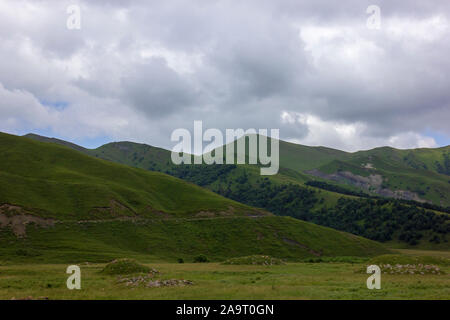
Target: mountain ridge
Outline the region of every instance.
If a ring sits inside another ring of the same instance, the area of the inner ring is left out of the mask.
[[[309,180],[329,181],[339,184],[344,187],[353,188],[379,196],[389,196],[396,198],[426,202],[445,207],[450,205],[450,146],[435,148],[397,149],[390,147],[380,147],[369,150],[350,153],[326,147],[310,147],[279,140],[280,158],[280,170],[287,174],[287,169],[293,170],[291,176],[295,175],[297,180],[303,183]],[[166,171],[170,161],[170,150],[140,143],[122,141],[124,142],[111,142],[94,149],[85,149],[81,151],[93,156],[149,170]],[[328,175],[337,173],[345,170],[354,175],[362,177],[371,174],[381,176],[383,188],[376,186],[361,188],[350,179],[332,180],[324,178]],[[130,155],[115,149],[121,146],[127,146],[132,150]],[[56,139],[48,142],[62,143],[71,148],[71,143]],[[35,135],[29,137],[46,141],[50,138],[44,137],[39,138]],[[315,174],[310,174],[313,169],[323,173]],[[376,163],[372,164],[374,158]]]
[[[120,256],[137,256],[145,259],[175,261],[179,258],[190,259],[199,254],[206,254],[212,261],[219,261],[227,258],[255,254],[269,254],[277,257],[295,260],[318,256],[369,256],[388,252],[381,244],[358,236],[287,217],[278,217],[263,209],[256,208],[231,200],[191,183],[162,173],[148,171],[119,164],[89,156],[69,147],[1,133],[0,138],[0,258],[9,261],[43,261],[47,262],[107,261]]]

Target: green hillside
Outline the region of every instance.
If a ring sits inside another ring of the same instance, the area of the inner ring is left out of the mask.
[[[450,206],[450,177],[443,173],[450,164],[450,147],[431,149],[399,150],[387,147],[353,153],[349,153],[324,147],[310,147],[279,141],[280,159],[280,165],[279,174],[268,177],[271,181],[281,183],[296,183],[302,185],[311,180],[327,181],[339,184],[351,190],[366,192],[375,196],[417,201],[430,203],[444,207]],[[127,142],[109,143],[87,153],[98,157],[125,164],[149,170],[171,173],[181,170],[171,163],[169,151],[142,144]],[[239,165],[234,170],[233,176],[240,176],[243,167],[247,171],[254,172],[250,176],[259,176],[258,171],[250,169],[258,166],[252,165]],[[322,191],[325,201],[331,204],[336,202],[337,196],[335,192]],[[218,189],[217,182],[200,184],[214,190]],[[371,175],[378,179],[364,183],[358,180],[364,180]],[[341,172],[349,172],[356,176],[345,176]],[[246,144],[246,156],[248,152],[248,144]]]
[[[236,185],[236,179],[238,179],[243,175],[247,175],[251,184],[256,184],[260,182],[261,178],[259,172],[259,167],[254,165],[222,165],[218,166],[200,165],[202,166],[194,165],[190,166],[184,165],[179,166],[172,164],[171,160],[170,151],[148,145],[124,141],[105,144],[95,149],[83,149],[85,153],[99,158],[122,164],[152,171],[157,171],[169,174],[207,188],[216,192],[221,188],[226,188],[230,183],[232,187]],[[279,174],[266,177],[276,184],[283,184],[294,183],[303,186],[310,178],[306,175],[298,171],[284,167],[280,167]],[[321,195],[329,205],[334,204],[341,195],[337,193],[321,190]],[[25,135],[35,140],[50,142],[69,146],[72,144],[62,140],[34,135]],[[83,147],[75,146],[76,151]],[[288,143],[285,145],[294,145]]]
[[[106,144],[96,149],[87,150],[86,153],[93,156],[111,161],[127,165],[153,171],[162,171],[171,165],[170,151],[164,149],[151,146],[145,144],[141,144],[129,142],[115,142]]]
[[[63,145],[82,152],[87,152],[90,150],[76,144],[63,140],[55,138],[51,138],[31,133],[27,134],[23,136],[31,139],[43,142],[48,142]]]
[[[380,244],[360,237],[286,217],[275,217],[263,210],[250,207],[225,198],[198,186],[165,174],[138,169],[95,158],[58,144],[41,142],[5,134],[0,135],[0,260],[62,262],[78,260],[104,261],[120,256],[138,256],[145,259],[164,260],[174,260],[180,257],[190,259],[199,254],[205,254],[214,260],[253,254],[269,254],[275,257],[294,259],[317,256],[367,256],[374,255],[387,251]]]
[[[448,158],[450,147],[431,149],[399,150],[385,147],[371,150],[358,152],[353,154],[345,160],[335,159],[325,164],[306,172],[316,177],[355,187],[373,194],[389,197],[431,203],[444,207],[450,206],[450,176],[443,173],[445,169],[450,164]],[[355,176],[345,175],[348,171]]]
[[[323,147],[312,147],[290,143],[280,140],[280,166],[302,172],[309,169],[316,168],[321,165],[329,162],[335,159],[344,159],[350,155],[346,152],[334,149]]]
[[[10,203],[33,209],[39,209],[42,215],[59,219],[81,219],[102,218],[114,216],[129,216],[142,215],[151,217],[162,213],[176,215],[196,214],[201,211],[223,212],[232,210],[236,214],[260,214],[261,212],[225,198],[194,185],[164,174],[137,169],[94,158],[55,144],[38,142],[28,139],[0,133],[0,203]]]
[[[0,261],[24,262],[28,261],[48,263],[91,262],[103,262],[122,257],[130,257],[145,261],[162,261],[175,262],[180,258],[190,263],[198,255],[203,254],[211,261],[221,261],[228,258],[260,254],[266,254],[291,261],[296,261],[311,257],[338,256],[374,256],[388,252],[383,246],[375,242],[356,236],[287,217],[268,217],[257,218],[243,217],[205,219],[153,219],[136,221],[68,222],[59,223],[50,228],[28,227],[26,237],[18,238],[11,232],[5,229],[0,229]]]
[[[398,150],[391,148],[379,148],[352,154],[321,147],[307,147],[280,141],[280,168],[277,175],[267,176],[260,176],[260,165],[173,165],[170,159],[170,151],[146,145],[129,142],[120,142],[110,143],[93,150],[86,150],[87,153],[97,157],[153,171],[160,171],[196,184],[228,198],[254,207],[263,208],[278,215],[289,216],[349,232],[379,241],[397,242],[401,245],[443,249],[449,248],[447,234],[449,215],[439,212],[447,209],[431,205],[422,198],[436,192],[448,197],[446,176],[436,172],[413,168],[405,163],[404,157],[410,150]],[[414,200],[414,202],[399,203],[393,198]],[[428,150],[436,153],[435,149],[419,149],[423,156]],[[387,201],[377,201],[379,197],[392,198]],[[246,145],[246,157],[248,158],[248,145]],[[421,209],[424,206],[435,211]],[[371,197],[375,200],[363,200]]]

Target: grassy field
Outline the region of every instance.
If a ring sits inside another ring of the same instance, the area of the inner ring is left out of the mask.
[[[154,277],[161,279],[184,279],[193,281],[193,285],[165,287],[129,287],[118,281],[118,276],[102,275],[103,264],[80,265],[81,271],[81,290],[68,290],[66,286],[67,275],[65,272],[68,265],[58,264],[7,265],[0,267],[0,299],[42,298],[55,299],[450,299],[450,277],[446,275],[381,275],[381,290],[369,290],[366,286],[366,280],[369,275],[358,271],[366,266],[362,263],[291,263],[273,266],[224,265],[217,263],[154,263],[147,266],[154,268],[161,273]],[[449,266],[442,269],[450,273]]]
[[[28,226],[26,237],[18,238],[8,229],[0,229],[0,261],[8,261],[14,263],[67,263],[84,261],[103,262],[122,257],[132,257],[148,262],[159,261],[176,262],[179,257],[192,263],[195,256],[203,253],[211,261],[221,261],[229,258],[257,254],[267,254],[292,261],[297,261],[302,258],[341,256],[360,256],[365,257],[383,254],[389,252],[381,244],[361,237],[287,217],[278,217],[270,216],[257,218],[240,217],[218,218],[142,220],[136,221],[117,221],[61,222],[47,228]]]

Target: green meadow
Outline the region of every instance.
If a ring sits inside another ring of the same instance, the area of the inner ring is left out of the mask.
[[[270,266],[237,265],[225,265],[218,263],[154,263],[146,265],[159,271],[157,279],[183,279],[192,281],[192,285],[166,287],[128,287],[121,282],[119,276],[101,274],[104,264],[81,264],[81,290],[69,290],[66,286],[67,277],[65,264],[41,264],[7,265],[0,266],[0,299],[22,299],[26,298],[41,299],[377,299],[450,299],[450,277],[446,275],[399,275],[381,274],[381,289],[368,289],[365,284],[369,275],[359,271],[367,265],[363,263],[347,263],[337,262],[309,263],[305,262]],[[448,265],[443,270],[450,272]]]

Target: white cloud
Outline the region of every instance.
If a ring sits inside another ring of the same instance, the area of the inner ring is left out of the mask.
[[[47,1],[5,0],[0,3],[0,89],[3,99],[0,103],[0,130],[20,132],[46,128],[66,139],[102,136],[117,140],[133,140],[171,148],[170,131],[180,127],[190,128],[194,120],[203,120],[206,127],[229,128],[280,128],[281,138],[289,138],[302,143],[354,150],[386,145],[401,147],[436,146],[435,140],[422,134],[428,130],[449,136],[450,110],[450,63],[447,57],[450,52],[448,19],[450,12],[448,2],[436,0],[404,4],[394,1],[381,2],[382,28],[378,31],[366,29],[366,10],[358,0],[326,5],[316,1],[248,1],[241,3],[222,1],[84,1],[80,0],[82,30],[67,30],[66,25],[66,7],[72,1]],[[67,102],[67,107],[62,110],[42,105],[39,101]]]
[[[367,136],[367,125],[363,123],[343,123],[332,121],[325,121],[314,115],[285,111],[281,113],[282,123],[288,126],[303,126],[307,128],[307,135],[301,139],[293,138],[287,139],[291,142],[303,144],[311,146],[332,146],[339,149],[351,152],[369,149],[380,146],[390,146],[401,149],[418,148],[428,148],[437,147],[437,143],[433,138],[424,136],[420,134],[412,132],[406,132],[380,139],[375,137]]]
[[[449,23],[446,16],[441,14],[437,14],[430,17],[420,19],[414,18],[406,18],[394,17],[385,21],[385,34],[390,37],[400,41],[416,41],[433,42],[444,39],[448,35],[449,29]]]
[[[44,128],[57,120],[57,113],[44,106],[29,92],[22,90],[8,90],[0,82],[0,111],[1,115],[0,122],[0,130],[15,132],[20,129],[28,127],[39,128]]]

